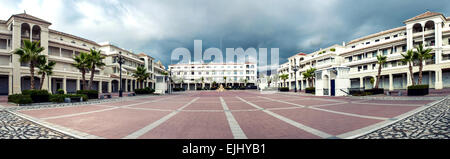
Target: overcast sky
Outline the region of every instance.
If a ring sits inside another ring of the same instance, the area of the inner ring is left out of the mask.
[[[0,19],[6,20],[13,14],[22,13],[25,9],[28,14],[33,15],[51,22],[50,28],[99,42],[108,41],[135,52],[144,52],[162,61],[164,65],[171,64],[170,55],[175,48],[183,47],[188,48],[193,52],[194,40],[203,40],[203,50],[211,47],[224,48],[280,48],[280,63],[286,62],[286,58],[296,53],[301,52],[309,53],[336,44],[342,44],[356,38],[403,25],[403,21],[420,14],[428,10],[442,13],[446,16],[450,16],[450,0],[444,0],[321,0],[313,1],[289,0],[128,0],[0,0]]]

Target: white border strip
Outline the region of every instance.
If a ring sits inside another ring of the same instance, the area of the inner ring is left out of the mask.
[[[226,103],[222,97],[220,97],[220,100],[226,116],[230,128],[234,137],[234,139],[247,139],[247,137],[241,128],[239,124],[234,117],[231,112]]]

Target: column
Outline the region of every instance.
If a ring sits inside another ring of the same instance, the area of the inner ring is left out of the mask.
[[[393,75],[391,74],[389,74],[389,90],[392,91],[394,90],[393,81]]]
[[[190,90],[190,82],[188,82],[187,85],[187,90]],[[224,87],[226,87],[225,85]]]
[[[408,29],[407,27],[407,50],[409,50],[413,48],[414,47],[413,44],[413,34],[412,27],[411,25]]]
[[[360,88],[363,88],[364,86],[364,78],[362,77],[360,77]]]
[[[436,23],[435,24],[435,47],[438,49],[435,49],[435,63],[438,64],[439,64],[441,60],[440,61],[442,54],[442,49],[441,51],[442,43],[442,27],[441,23],[443,22],[438,22]]]
[[[307,87],[310,87],[309,82],[309,80],[306,80],[306,83]]]
[[[435,89],[443,89],[443,84],[442,79],[443,81],[442,73],[442,69],[438,69],[437,71],[436,69],[435,76]]]
[[[51,87],[52,85],[52,77],[50,76],[49,75],[47,79],[46,77],[44,81],[41,82],[44,82],[43,86],[41,87],[46,88],[48,89],[46,90],[50,93],[52,93]]]
[[[76,90],[81,90],[80,87],[80,80],[81,79],[77,78],[76,83]]]
[[[112,80],[109,80],[108,83],[108,93],[111,93],[112,91]]]
[[[22,93],[21,92],[21,75],[20,71],[21,67],[21,63],[19,61],[20,56],[16,54],[12,54],[12,79],[12,87],[13,89],[12,94]],[[21,23],[17,23],[15,22],[11,25],[13,25],[12,38],[11,48],[20,48],[21,46]]]
[[[64,93],[67,93],[67,85],[66,87],[67,83],[67,79],[66,76],[64,76],[63,81],[63,87]]]
[[[424,31],[425,25],[422,25],[422,38],[423,42],[422,40],[422,45],[425,46],[425,36],[424,38],[425,29]]]
[[[124,92],[128,92],[128,79],[125,79],[124,90]]]
[[[98,83],[98,91],[100,95],[102,92],[102,80],[100,79]]]
[[[407,74],[407,86],[413,85],[412,84],[411,78],[411,74],[408,69]]]
[[[8,87],[8,93],[9,95],[13,94],[13,77],[11,72],[8,77],[8,85],[9,89]]]

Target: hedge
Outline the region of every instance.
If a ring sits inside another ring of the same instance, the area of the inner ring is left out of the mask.
[[[29,95],[31,98],[33,103],[49,102],[50,93],[46,90],[23,90],[22,93],[24,95]]]
[[[30,95],[16,94],[12,94],[14,95],[9,95],[8,98],[8,102],[10,102],[18,104],[29,104],[33,103],[32,99]]]
[[[58,89],[56,92],[56,94],[65,94],[64,90],[62,89]]]
[[[87,95],[88,99],[97,99],[99,98],[98,91],[96,90],[79,90],[75,93],[78,94],[83,94]]]
[[[315,94],[315,87],[307,87],[309,88],[305,88],[305,93],[310,93]]]
[[[281,87],[280,86],[279,91],[284,92],[288,92],[289,91],[289,87]]]
[[[407,89],[428,89],[429,87],[429,85],[411,85],[413,86],[408,86]]]
[[[173,91],[185,91],[185,89],[183,88],[173,88]]]
[[[143,89],[136,89],[133,91],[137,94],[151,94],[155,92],[155,90],[148,87],[147,87]]]
[[[78,97],[80,97],[84,100],[82,101],[86,101],[88,100],[88,96],[84,94],[55,94],[50,96],[50,101],[53,102],[57,103],[61,103],[65,101],[65,98]]]

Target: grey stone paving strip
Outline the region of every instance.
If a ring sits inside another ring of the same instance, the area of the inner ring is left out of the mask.
[[[171,97],[166,97],[168,98],[163,98],[155,100],[144,102],[131,104],[117,107],[110,108],[98,110],[85,112],[71,114],[56,116],[44,118],[41,119],[46,120],[61,118],[77,116],[82,115],[95,113],[100,112],[108,111],[122,108],[136,105],[150,103],[156,102],[170,98],[173,98]]]
[[[387,126],[391,125],[404,119],[415,114],[424,110],[432,106],[445,100],[447,99],[445,98],[438,100],[431,103],[427,104],[408,112],[398,116],[394,117],[395,120],[386,120],[382,122],[363,128],[359,129],[353,131],[338,135],[337,137],[349,139],[357,138],[357,137],[365,135],[370,133]]]
[[[305,131],[320,137],[325,138],[329,138],[334,136],[327,133],[321,131],[307,126],[299,123],[297,122],[280,115],[277,114],[258,106],[237,96],[235,97],[246,103],[254,107],[259,109],[268,114],[274,117],[287,123]]]
[[[6,111],[17,116],[23,118],[32,122],[38,124],[42,126],[61,133],[71,136],[75,138],[82,139],[102,139],[102,137],[100,137],[82,132],[68,128],[50,123],[24,114],[8,110]]]
[[[332,113],[343,115],[356,117],[372,119],[382,120],[386,120],[390,118],[379,117],[373,116],[361,115],[357,114],[349,113],[342,112],[329,110],[325,109],[317,108],[317,107],[322,105],[317,105],[314,107],[305,106],[293,103],[281,101],[282,100],[278,100],[265,97],[258,96],[258,97],[266,99],[273,101],[275,101],[280,102],[297,106],[304,108],[307,108]],[[348,102],[346,102],[342,102],[338,104],[344,104]]]
[[[144,127],[139,130],[128,135],[123,138],[125,139],[136,139],[141,136],[150,131],[161,124],[168,120],[172,117],[178,113],[183,109],[196,101],[201,97],[196,97],[188,103],[184,105],[180,108],[175,111],[174,111],[158,120]]]
[[[222,97],[220,97],[220,100],[223,108],[225,112],[226,117],[228,121],[229,125],[230,128],[234,137],[234,139],[247,139],[247,137],[232,114],[226,103]]]
[[[258,96],[257,97],[265,99],[272,101],[283,103],[292,105],[297,106],[303,108],[307,107],[306,106],[298,104],[293,103],[280,100],[278,100],[266,97]]]

